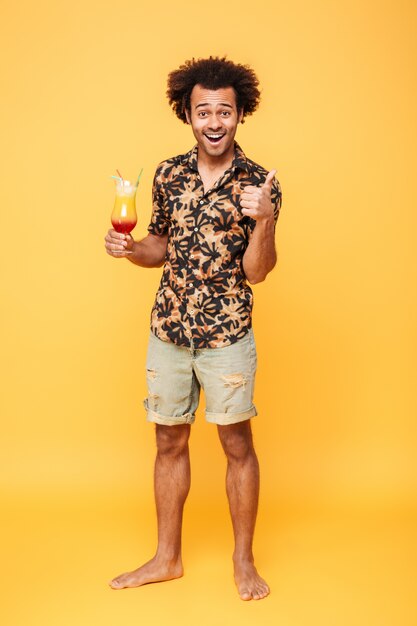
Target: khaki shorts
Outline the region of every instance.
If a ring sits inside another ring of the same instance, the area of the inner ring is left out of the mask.
[[[171,342],[162,341],[150,332],[146,364],[148,396],[143,402],[149,421],[164,425],[192,424],[195,419],[195,412],[199,404],[200,388],[204,390],[206,402],[205,418],[209,422],[224,425],[240,422],[257,415],[257,410],[253,403],[253,397],[257,358],[253,329],[251,327],[244,337],[233,344],[219,348],[194,349],[177,345]]]

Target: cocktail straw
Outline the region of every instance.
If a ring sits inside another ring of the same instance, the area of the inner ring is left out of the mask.
[[[143,168],[142,168],[139,174],[136,184],[136,186],[138,186],[143,170]]]
[[[122,182],[122,179],[120,177],[111,175],[110,177],[113,179],[117,180],[121,182]]]
[[[121,174],[117,168],[116,171],[119,176],[123,182],[124,185],[124,180],[122,175]]]

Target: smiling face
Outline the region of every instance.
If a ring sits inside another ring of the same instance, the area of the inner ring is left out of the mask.
[[[225,158],[232,156],[234,148],[234,139],[238,123],[242,120],[243,111],[237,112],[235,90],[231,87],[221,88],[217,90],[206,89],[199,85],[195,85],[191,93],[190,104],[191,111],[186,111],[187,121],[191,124],[194,135],[198,143],[199,155],[201,151],[210,158]]]

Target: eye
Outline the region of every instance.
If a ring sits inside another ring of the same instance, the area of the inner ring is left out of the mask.
[[[199,117],[204,117],[208,114],[204,111],[200,111],[198,114]]]
[[[221,114],[223,117],[227,117],[230,116],[231,112],[230,114],[230,111],[222,111]]]

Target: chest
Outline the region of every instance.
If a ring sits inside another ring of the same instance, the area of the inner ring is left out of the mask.
[[[199,176],[202,182],[203,186],[203,193],[206,194],[210,192],[210,190],[214,187],[216,182],[219,181],[224,174],[224,171],[211,172],[200,168],[199,172]]]
[[[233,222],[247,221],[246,217],[242,212],[240,201],[244,188],[252,182],[249,177],[243,175],[234,177],[227,174],[219,177],[215,175],[193,173],[185,176],[177,176],[167,183],[165,189],[165,201],[164,211],[173,228],[179,226],[184,229],[192,227],[194,221],[204,219],[209,223],[214,221],[219,226],[223,224],[228,227]]]

